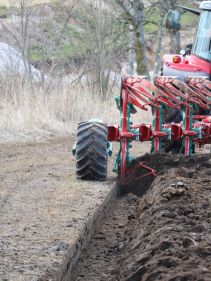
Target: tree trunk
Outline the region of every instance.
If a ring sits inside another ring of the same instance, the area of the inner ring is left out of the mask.
[[[136,40],[135,45],[136,60],[137,66],[137,73],[140,75],[145,75],[149,77],[149,73],[147,65],[147,61],[145,51],[145,40],[143,23],[144,9],[144,5],[142,0],[138,1],[136,1],[133,5],[134,9],[134,13],[135,23],[133,24],[136,37],[135,40]]]
[[[158,39],[156,52],[155,57],[154,74],[155,75],[157,75],[159,72],[161,64],[161,53],[162,47],[163,31],[164,15],[165,14],[161,11],[160,15],[158,31]]]
[[[177,54],[179,53],[181,49],[180,40],[180,31],[178,30],[170,30],[170,53]]]
[[[130,67],[132,66],[133,62],[133,57],[134,55],[132,51],[134,46],[135,46],[135,58],[137,66],[136,72],[140,75],[145,75],[149,77],[149,73],[148,70],[146,57],[145,52],[145,46],[144,29],[143,25],[144,7],[143,0],[138,0],[128,1],[124,2],[124,0],[116,0],[116,2],[122,9],[125,15],[130,22],[132,26],[131,30],[133,31],[129,33],[129,40],[133,39],[132,40],[132,43],[130,40],[129,47],[129,61]],[[133,72],[133,70],[131,67],[130,71]]]
[[[170,53],[175,53],[173,54],[177,53],[177,54],[179,53],[181,49],[180,40],[180,30],[170,30]],[[176,6],[177,4],[178,6],[178,0],[170,0],[170,6],[172,10],[177,9]]]
[[[134,75],[136,71],[135,68],[136,56],[135,47],[136,37],[134,31],[133,25],[131,24],[130,23],[129,32],[129,56],[128,54],[129,58],[129,67],[128,71],[130,75]]]

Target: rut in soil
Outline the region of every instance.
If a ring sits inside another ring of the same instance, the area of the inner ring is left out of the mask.
[[[211,162],[210,155],[199,155],[192,158],[181,158],[163,155],[144,156],[147,163],[158,170],[158,176],[132,185],[126,189],[131,192],[118,199],[110,212],[103,222],[101,228],[97,229],[88,247],[74,269],[71,280],[90,281],[152,281],[156,280],[175,281],[206,281],[211,280]]]

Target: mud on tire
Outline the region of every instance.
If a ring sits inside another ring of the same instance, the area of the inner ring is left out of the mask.
[[[76,155],[76,175],[78,179],[86,180],[90,180],[105,181],[107,177],[107,126],[100,122],[87,121],[79,123],[78,128],[77,134]]]

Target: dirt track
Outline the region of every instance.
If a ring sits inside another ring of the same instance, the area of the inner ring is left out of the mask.
[[[94,236],[91,243],[76,267],[71,280],[90,281],[112,281],[116,280],[127,281],[153,281],[157,280],[170,281],[211,281],[211,159],[209,154],[208,156],[198,156],[190,160],[171,157],[167,159],[151,159],[158,163],[159,174],[144,196],[140,198],[130,194],[119,199],[111,212],[104,222],[102,227]],[[136,185],[134,190],[141,187]]]
[[[71,146],[74,140],[69,138],[33,144],[1,144],[0,155],[0,280],[18,281],[21,280],[58,280],[59,272],[63,270],[70,248],[81,234],[85,224],[89,218],[91,218],[94,212],[102,203],[109,189],[109,181],[111,184],[112,179],[103,184],[77,181],[75,177],[75,158],[71,156]]]

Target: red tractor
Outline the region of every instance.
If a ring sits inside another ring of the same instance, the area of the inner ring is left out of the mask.
[[[114,164],[114,171],[118,172],[121,186],[149,175],[156,175],[156,171],[142,162],[138,163],[138,167],[144,171],[138,179],[133,167],[130,164],[133,159],[130,155],[130,150],[133,141],[143,142],[148,141],[152,142],[152,153],[164,152],[166,142],[174,145],[179,143],[179,152],[189,156],[193,154],[196,145],[201,146],[211,142],[211,80],[211,1],[205,1],[200,4],[201,11],[192,11],[200,15],[200,20],[194,44],[190,52],[186,52],[179,55],[164,55],[163,75],[155,77],[153,83],[149,81],[144,77],[138,76],[126,76],[122,77],[122,84],[120,96],[116,98],[117,106],[120,111],[120,121],[119,125],[106,125],[102,121],[95,119],[79,123],[77,135],[77,141],[72,151],[76,156],[76,170],[77,178],[85,180],[98,180],[102,181],[106,180],[107,174],[107,159],[112,150],[112,142],[119,142],[119,151]],[[148,110],[151,106],[154,116],[152,124],[145,124],[143,123],[134,125],[131,121],[131,114],[137,113],[137,109]]]
[[[211,1],[205,1],[200,4],[200,10],[196,10],[184,7],[179,7],[184,10],[192,13],[196,15],[200,16],[198,28],[196,35],[194,44],[188,44],[185,49],[181,50],[180,55],[176,54],[169,54],[164,56],[163,59],[162,76],[176,76],[180,81],[185,81],[186,77],[202,77],[211,80]],[[164,122],[177,122],[182,121],[182,114],[180,110],[171,109],[166,111],[164,115]],[[181,142],[176,141],[165,146],[166,152],[170,151],[174,151],[179,152],[181,149]],[[199,107],[195,106],[194,109],[194,114],[203,115],[211,113],[209,110],[205,110]],[[171,22],[171,16],[168,21],[168,15],[167,18],[167,23],[170,22],[172,26],[179,26],[177,17],[173,17]],[[170,11],[169,15],[172,16]]]
[[[194,13],[200,15],[199,25],[194,44],[189,44],[186,49],[182,53],[181,55],[165,55],[163,59],[163,76],[177,76],[179,79],[184,81],[185,77],[189,76],[202,77],[206,78],[211,80],[211,1],[203,1],[200,6],[201,11],[192,10],[184,7],[184,9]]]

